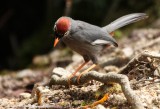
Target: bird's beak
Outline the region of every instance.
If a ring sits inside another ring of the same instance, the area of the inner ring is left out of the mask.
[[[59,38],[56,38],[54,42],[54,48],[56,46],[59,41]]]

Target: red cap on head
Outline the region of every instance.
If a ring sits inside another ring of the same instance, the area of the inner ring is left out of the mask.
[[[58,19],[56,23],[57,31],[60,33],[64,34],[65,33],[69,30],[70,26],[70,22],[69,18],[65,17],[62,17]]]

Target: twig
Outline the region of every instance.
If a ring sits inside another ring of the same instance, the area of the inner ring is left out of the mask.
[[[138,84],[142,82],[146,82],[147,81],[151,83],[142,84],[144,85],[140,86],[142,87],[150,85],[157,83],[160,83],[160,79],[158,79],[152,78],[154,79],[144,79],[139,81],[134,84],[134,85]]]
[[[152,82],[153,83],[155,79],[154,78],[152,79],[144,79],[140,80],[135,83],[134,84],[134,85],[139,84],[143,82],[147,82],[145,81]]]
[[[111,82],[115,82],[120,84],[123,92],[126,98],[131,105],[133,109],[144,109],[144,108],[141,101],[140,100],[136,95],[132,89],[131,88],[129,82],[128,77],[122,74],[118,74],[111,72],[106,74],[95,72],[97,71],[92,71],[90,72],[89,72],[81,76],[80,80],[80,84],[83,84],[91,80],[95,80],[105,83]],[[67,87],[68,83],[69,76],[68,76],[70,72],[67,71],[61,68],[56,68],[53,70],[53,74],[52,76],[49,84],[50,86],[53,85],[66,85]],[[71,83],[74,85],[78,85],[77,81],[77,77],[71,79]]]
[[[140,60],[144,61],[148,61],[149,62],[148,58],[147,60],[148,57],[152,58],[156,58],[160,59],[160,54],[154,52],[150,52],[145,50],[145,51],[141,53],[137,56],[133,58],[130,62],[121,69],[119,73],[124,74],[130,73],[128,72],[130,71],[137,65],[138,65]]]

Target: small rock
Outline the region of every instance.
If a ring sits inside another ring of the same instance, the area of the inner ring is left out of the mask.
[[[38,91],[39,89],[40,93],[45,94],[49,94],[51,91],[49,89],[42,86],[38,86],[37,89]]]
[[[56,67],[58,68],[54,68],[52,72],[52,75],[56,75],[60,77],[66,76],[64,77],[71,75],[73,73],[66,71],[68,70],[62,69],[64,68]]]
[[[49,54],[50,61],[53,63],[54,63],[60,60],[63,60],[68,57],[69,59],[70,57],[70,56],[72,53],[70,49],[65,49],[61,50],[55,50]]]
[[[31,96],[31,94],[29,93],[22,93],[19,95],[21,100],[30,98]]]
[[[34,77],[35,75],[33,71],[29,69],[24,69],[26,70],[19,71],[17,74],[17,78],[22,78],[29,77],[27,78],[31,77]]]
[[[3,98],[1,101],[1,106],[5,107],[6,106],[8,105],[9,101],[7,98]]]
[[[72,97],[70,95],[66,95],[66,99],[70,99]]]
[[[44,55],[42,55],[34,57],[32,63],[35,65],[42,66],[49,65],[50,64],[50,60],[48,56]]]
[[[131,57],[132,56],[134,52],[132,48],[131,47],[127,47],[122,50],[124,53],[126,57]]]
[[[53,101],[56,102],[58,102],[60,99],[60,97],[54,97]]]
[[[57,61],[57,57],[61,56],[60,55],[60,51],[59,50],[55,50],[49,54],[49,57],[54,60],[51,61],[53,62]]]
[[[111,102],[115,105],[123,104],[127,101],[126,100],[123,94],[115,94],[115,92],[112,96],[111,94],[109,100]]]
[[[156,76],[160,76],[160,67],[159,65],[155,71],[154,72],[155,77]]]
[[[99,104],[100,105],[97,105],[95,109],[106,109],[103,105]]]
[[[73,62],[77,62],[75,63],[80,62],[83,60],[82,56],[81,56],[78,54],[74,54],[72,57]]]

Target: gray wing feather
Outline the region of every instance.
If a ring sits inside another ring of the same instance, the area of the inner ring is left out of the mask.
[[[123,16],[112,22],[108,25],[107,26],[100,28],[104,31],[106,31],[110,33],[116,30],[117,29],[121,28],[122,27],[131,23],[133,23],[146,18],[149,17],[144,13],[134,13],[132,14],[131,14]]]
[[[75,33],[71,36],[79,37],[79,40],[82,40],[84,42],[91,43],[89,44],[96,45],[102,45],[111,44],[117,47],[118,45],[115,39],[108,33],[104,31],[102,31],[100,27],[93,25],[90,24],[82,21],[78,21],[76,22],[77,24],[78,29],[77,27],[76,30],[82,29],[79,31],[73,32]]]

